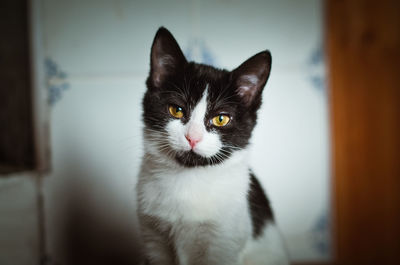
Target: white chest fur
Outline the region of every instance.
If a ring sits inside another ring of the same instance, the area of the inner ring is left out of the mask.
[[[156,216],[170,222],[181,220],[197,222],[208,221],[217,221],[231,217],[235,217],[238,213],[247,214],[246,197],[249,183],[248,168],[243,159],[245,151],[238,154],[219,165],[194,168],[172,167],[158,170],[149,158],[145,159],[140,176],[138,187],[138,192],[140,207],[140,211],[144,214]]]

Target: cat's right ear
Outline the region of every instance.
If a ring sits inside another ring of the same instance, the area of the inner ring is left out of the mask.
[[[184,55],[179,46],[177,42],[171,33],[164,27],[160,27],[156,34],[152,45],[151,52],[151,63],[150,76],[149,80],[154,88],[155,87],[160,88],[168,77],[173,75],[177,73],[182,70],[184,66],[187,62]]]
[[[261,94],[264,87],[269,77],[270,72],[271,68],[271,56],[270,51],[266,50],[253,56],[247,60],[232,72],[235,82],[236,92],[240,97],[243,103],[247,106],[255,106],[259,107],[261,102]]]

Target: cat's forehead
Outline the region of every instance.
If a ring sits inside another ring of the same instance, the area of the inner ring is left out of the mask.
[[[180,80],[178,87],[175,88],[179,94],[184,95],[186,100],[191,104],[189,105],[194,105],[202,99],[204,94],[206,94],[206,99],[209,104],[214,104],[219,101],[223,100],[227,97],[232,97],[234,93],[229,89],[230,85],[230,79],[229,72],[222,70],[216,69],[212,67],[204,65],[194,64],[187,68]]]

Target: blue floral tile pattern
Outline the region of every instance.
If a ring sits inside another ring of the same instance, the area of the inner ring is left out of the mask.
[[[46,58],[45,60],[46,80],[48,92],[48,101],[51,106],[52,106],[59,101],[62,97],[63,92],[69,88],[70,86],[68,82],[67,81],[67,74],[63,71],[60,68],[55,61],[50,58]]]
[[[325,91],[326,84],[325,80],[324,63],[324,55],[323,46],[324,45],[320,44],[312,51],[309,57],[307,62],[309,79],[314,88],[315,88],[321,91]]]
[[[186,55],[187,60],[191,61],[195,61],[199,63],[208,64],[208,65],[217,66],[216,58],[215,56],[210,49],[209,49],[204,40],[195,38],[190,40],[189,41],[187,47],[184,51],[185,57]]]
[[[324,256],[329,257],[331,252],[330,253],[331,248],[330,239],[330,216],[327,210],[326,210],[317,218],[311,229],[312,243],[314,249],[320,254]]]

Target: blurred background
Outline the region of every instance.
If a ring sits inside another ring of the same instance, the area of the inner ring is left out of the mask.
[[[160,26],[164,26],[172,32],[188,59],[231,70],[259,51],[270,49],[273,59],[272,72],[263,95],[263,104],[253,136],[251,166],[267,191],[294,264],[398,264],[400,211],[399,130],[399,89],[400,7],[395,1],[387,1],[378,5],[371,1],[337,1],[307,0],[255,1],[225,0],[121,1],[3,0],[1,4],[0,99],[0,264],[100,264],[137,264],[141,257],[136,215],[135,188],[142,151],[141,101],[149,68],[150,47],[155,33]]]

